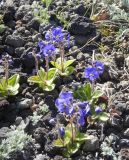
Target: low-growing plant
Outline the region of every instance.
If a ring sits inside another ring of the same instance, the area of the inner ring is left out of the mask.
[[[13,96],[17,94],[18,93],[19,85],[19,74],[15,74],[10,77],[9,76],[9,64],[13,63],[12,62],[12,61],[11,57],[7,55],[8,56],[3,57],[3,60],[2,58],[1,62],[4,66],[5,74],[3,77],[0,77],[0,94],[2,97]]]
[[[51,63],[58,71],[59,75],[64,76],[68,76],[72,74],[74,70],[74,67],[70,66],[75,60],[76,59],[71,60],[67,60],[66,62],[66,60],[62,58],[62,61],[61,58],[59,58],[55,61],[51,61]]]
[[[51,61],[51,63],[58,71],[59,75],[63,76],[67,76],[73,73],[74,69],[74,67],[70,66],[75,60],[76,59],[66,61],[65,58],[65,46],[69,47],[70,45],[70,34],[66,35],[66,33],[64,33],[62,28],[60,27],[56,27],[58,28],[54,28],[46,33],[45,37],[48,42],[52,43],[57,47],[59,48],[60,58],[56,59],[58,60]]]
[[[50,17],[48,11],[48,7],[44,8],[42,8],[44,7],[37,2],[35,0],[32,5],[33,12],[34,16],[37,20],[39,20],[40,23],[47,24],[49,23],[49,19]]]
[[[34,50],[32,53],[33,57],[34,55],[35,61],[35,66],[37,74],[28,78],[28,82],[37,83],[42,89],[46,91],[50,91],[54,89],[55,86],[54,81],[56,77],[57,73],[62,76],[67,76],[73,73],[74,69],[74,67],[70,66],[75,60],[76,59],[70,60],[65,61],[65,47],[69,47],[70,45],[70,35],[66,35],[66,33],[64,33],[61,27],[57,27],[50,30],[45,34],[45,36],[46,42],[42,41],[41,40],[38,44],[38,46],[40,50],[38,54],[36,54]],[[39,71],[38,69],[39,65],[38,64],[38,59],[42,59],[40,58],[44,58],[46,63],[46,72],[41,66]],[[59,57],[56,61],[56,53],[58,53],[59,51],[60,59]],[[49,68],[49,62],[51,62],[51,64],[56,68]],[[54,59],[54,61],[51,61],[49,60]]]
[[[102,152],[102,154],[105,158],[109,156],[110,156],[111,159],[111,156],[113,160],[121,160],[121,157],[117,154],[115,152],[112,147],[113,140],[113,136],[111,135],[108,137],[106,137],[104,143],[103,141],[100,147]]]
[[[84,125],[85,123],[84,117],[88,114],[89,110],[88,107],[89,109],[88,103],[84,102],[85,103],[78,102],[80,103],[73,103],[74,101],[73,94],[70,92],[62,92],[59,97],[56,101],[55,104],[59,112],[64,114],[67,121],[68,121],[68,125],[64,128],[65,127],[60,127],[59,130],[59,136],[57,140],[55,140],[53,144],[58,147],[64,147],[65,149],[63,154],[67,157],[68,157],[73,154],[77,152],[81,145],[81,144],[85,142],[85,140],[89,139],[88,135],[84,134],[86,133],[82,133],[79,131],[79,127]],[[85,111],[85,106],[88,109],[86,110]]]
[[[52,4],[53,0],[41,0],[44,5],[45,3],[46,8],[50,8],[48,7]]]
[[[58,147],[63,147],[64,149],[64,156],[69,157],[73,154],[77,152],[80,147],[89,137],[87,134],[80,131],[80,127],[90,125],[98,121],[105,122],[109,119],[109,115],[105,112],[106,106],[106,104],[98,102],[98,99],[104,94],[99,90],[95,90],[94,85],[95,81],[104,71],[104,64],[98,61],[93,61],[91,67],[88,67],[84,70],[84,74],[85,78],[89,79],[91,83],[88,83],[72,92],[61,92],[59,96],[59,98],[57,98],[55,102],[55,106],[57,107],[58,111],[64,115],[66,120],[69,124],[65,127],[60,127],[59,130],[59,135],[57,140],[55,140],[53,144]]]
[[[54,81],[56,77],[56,70],[57,69],[53,68],[50,69],[46,71],[48,72],[45,72],[44,68],[40,67],[40,71],[39,69],[37,75],[32,76],[28,78],[28,82],[35,83],[39,85],[39,88],[40,86],[43,90],[48,91],[52,91],[55,87]]]
[[[33,141],[32,140],[31,136],[27,135],[24,131],[24,130],[26,126],[24,122],[20,122],[22,123],[17,127],[15,126],[11,126],[11,132],[10,130],[7,134],[7,139],[2,140],[1,144],[0,145],[0,159],[3,160],[5,158],[9,158],[9,154],[12,152],[17,151],[22,151],[22,150],[27,142]]]
[[[39,106],[39,108],[35,111],[33,112],[33,116],[31,116],[31,118],[33,125],[36,125],[43,115],[44,115],[49,112],[49,109],[47,105],[45,104],[41,106]]]

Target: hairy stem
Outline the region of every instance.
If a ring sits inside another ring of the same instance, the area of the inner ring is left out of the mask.
[[[36,74],[38,71],[38,66],[39,66],[38,62],[38,58],[36,56],[35,50],[33,50],[32,54],[35,60],[35,64]]]
[[[9,59],[5,58],[4,66],[5,74],[6,83],[8,84],[9,72],[9,65],[8,60]]]
[[[74,137],[74,133],[73,124],[71,123],[72,136],[72,144],[73,146]]]
[[[46,78],[48,81],[48,76],[49,64],[49,60],[48,55],[46,58],[45,56],[46,64]]]
[[[61,70],[63,74],[64,71],[64,46],[60,45],[60,51],[61,63]]]

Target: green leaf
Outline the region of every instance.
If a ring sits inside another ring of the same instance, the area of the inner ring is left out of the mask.
[[[55,79],[57,73],[57,69],[55,68],[51,68],[50,70],[49,68],[48,75],[48,80],[52,80]]]
[[[51,64],[56,68],[60,70],[61,70],[61,63],[60,62],[50,61]]]
[[[66,68],[64,73],[61,73],[62,76],[68,76],[72,74],[74,70],[74,67],[70,66]]]
[[[100,104],[99,105],[102,110],[104,110],[106,109],[106,104],[104,103]]]
[[[15,74],[9,78],[8,81],[8,85],[13,86],[17,84],[18,82],[19,84],[19,76],[20,78],[19,74]]]
[[[92,97],[94,99],[96,99],[103,95],[103,93],[99,90],[97,90],[93,92]]]
[[[91,91],[91,86],[89,83],[77,89],[74,93],[74,97],[83,101],[90,100],[91,100],[91,95],[92,89]]]
[[[7,88],[7,82],[5,78],[4,77],[0,79],[0,90],[3,90]]]
[[[44,83],[39,83],[39,88],[40,86],[43,90],[47,91],[51,91],[55,88],[55,84],[53,83],[49,83],[49,81],[44,81]],[[45,84],[45,82],[46,82],[46,83]]]
[[[102,112],[102,113],[98,115],[98,119],[105,122],[106,121],[109,119],[109,114],[105,112]]]
[[[16,85],[12,86],[8,86],[7,91],[8,89],[8,94],[10,95],[14,95],[18,94],[19,84],[18,82]]]
[[[84,141],[90,138],[89,137],[89,136],[84,133],[82,133],[78,132],[75,139],[77,140],[75,141]]]
[[[44,81],[46,77],[46,75],[45,71],[41,66],[39,72],[38,70],[38,75],[42,82],[43,81]]]
[[[74,58],[73,60],[69,60],[64,62],[64,68],[66,68],[72,64],[75,60]]]
[[[32,76],[28,78],[28,82],[38,83],[42,83],[41,78],[40,80],[39,76]]]
[[[71,130],[67,129],[67,126],[65,130],[65,134],[64,138],[67,137],[69,137],[71,139],[72,138],[72,134]]]
[[[64,147],[64,144],[62,139],[58,139],[54,141],[53,144],[54,146],[59,147]]]
[[[92,92],[91,84],[89,83],[88,83],[84,86],[84,91],[87,97],[87,100],[91,100],[91,96]]]
[[[2,34],[5,30],[6,28],[4,24],[0,24],[0,34]]]
[[[71,155],[77,152],[79,149],[81,145],[81,143],[80,142],[76,142],[73,144],[69,145],[68,150],[69,154]]]

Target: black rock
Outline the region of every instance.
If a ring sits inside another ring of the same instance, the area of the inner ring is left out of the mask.
[[[129,115],[126,115],[125,119],[124,124],[125,127],[129,127]]]
[[[39,29],[40,23],[38,19],[34,18],[28,23],[27,27],[30,28],[32,28],[38,31]]]
[[[45,144],[47,140],[45,137],[46,133],[47,132],[43,129],[45,128],[39,128],[41,127],[37,128],[36,129],[33,136],[34,136],[34,137],[36,141],[37,142],[43,147]]]
[[[26,15],[31,9],[31,6],[29,5],[21,5],[18,9],[15,15],[16,20],[19,20],[23,18],[25,14]]]
[[[91,22],[88,18],[81,16],[76,16],[70,23],[69,31],[73,34],[76,35],[81,35],[85,36],[92,33],[93,31],[94,33],[95,28],[91,23]]]
[[[20,48],[16,48],[15,51],[15,57],[20,58],[23,53],[25,50],[25,48],[23,47],[18,47]]]
[[[9,47],[7,44],[5,52],[6,51],[9,55],[13,56],[15,52],[15,51],[14,47],[10,46]]]
[[[22,37],[21,36],[9,35],[6,37],[6,44],[12,46],[16,48],[21,47],[25,46],[24,45],[24,41]]]
[[[86,9],[84,5],[85,4],[79,4],[78,6],[77,4],[75,11],[74,9],[75,13],[76,13],[80,15],[81,16],[82,16],[86,13]]]
[[[121,139],[120,142],[119,146],[120,144],[120,148],[124,148],[129,147],[129,139]]]

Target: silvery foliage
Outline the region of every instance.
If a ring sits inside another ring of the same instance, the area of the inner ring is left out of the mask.
[[[128,14],[125,10],[125,8],[129,8],[129,0],[94,0],[93,4],[94,3],[97,3],[95,4],[99,7],[101,6],[100,10],[101,9],[107,9],[109,11],[110,15],[110,19],[115,20],[123,19],[124,20],[128,21],[129,19],[129,12]]]
[[[104,143],[103,141],[100,147],[102,152],[103,157],[104,156],[112,156],[113,160],[121,160],[120,156],[117,154],[116,154],[111,145],[113,144],[113,136],[110,135],[109,137],[106,137]]]
[[[31,121],[32,121],[33,125],[36,125],[40,119],[41,119],[43,115],[47,113],[49,110],[48,106],[46,104],[42,104],[44,105],[39,106],[38,110],[37,110],[33,112],[33,116],[30,117]]]
[[[12,152],[20,150],[21,152],[22,150],[27,143],[32,141],[32,137],[31,136],[26,134],[24,130],[26,126],[26,124],[22,121],[20,125],[16,127],[17,126],[11,126],[11,131],[7,133],[7,139],[2,140],[1,144],[0,145],[0,158],[1,160],[5,158],[9,158],[9,154]]]

